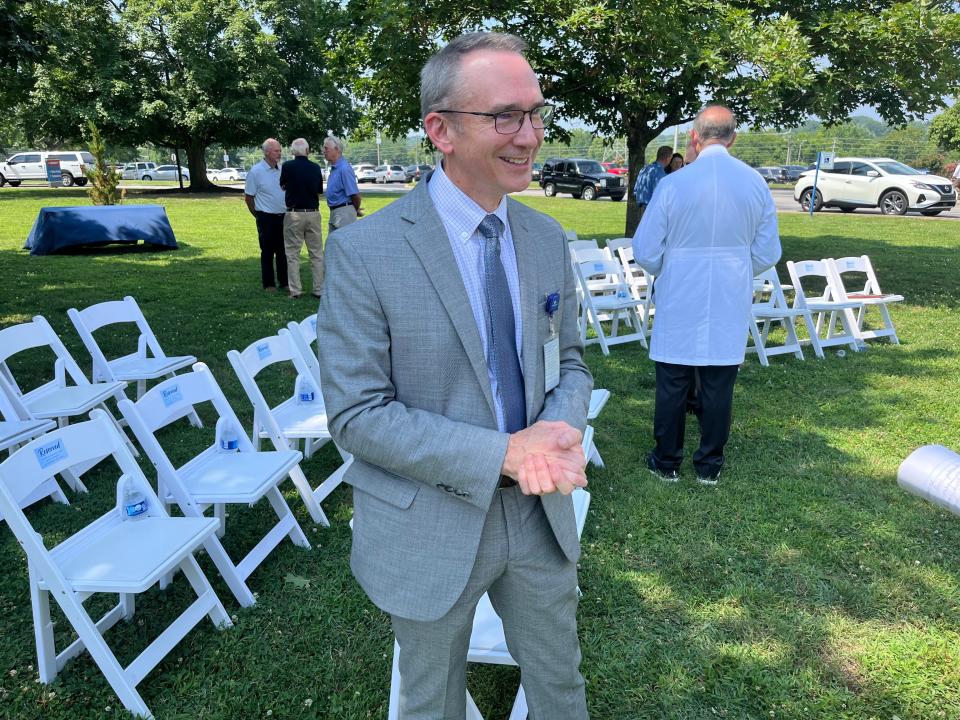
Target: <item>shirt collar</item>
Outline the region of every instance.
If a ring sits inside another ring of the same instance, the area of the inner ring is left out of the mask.
[[[437,165],[429,180],[428,189],[438,212],[464,245],[476,236],[477,229],[480,223],[488,213],[450,180],[444,171],[442,163]],[[504,196],[493,213],[504,223],[505,233],[508,226],[506,196]]]
[[[720,153],[725,154],[729,154],[729,153],[726,147],[718,143],[709,145],[700,152],[698,156]]]

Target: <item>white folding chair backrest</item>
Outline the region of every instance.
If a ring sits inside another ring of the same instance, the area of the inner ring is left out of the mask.
[[[577,234],[574,230],[570,229],[564,229],[565,235],[568,241],[576,241],[578,238]]]
[[[16,354],[33,348],[49,347],[55,356],[54,378],[22,394],[24,404],[28,406],[35,400],[56,392],[66,385],[69,378],[76,385],[87,385],[91,384],[57,335],[44,317],[35,315],[32,321],[8,327],[0,330],[0,362],[5,363]]]
[[[785,310],[790,307],[779,279],[776,268],[772,267],[754,277],[755,287],[754,299],[752,305],[754,309]]]
[[[892,344],[899,344],[899,340],[887,306],[892,303],[901,302],[905,299],[899,294],[884,293],[881,289],[871,261],[867,255],[856,257],[846,257],[829,260],[838,292],[843,300],[856,301],[863,303],[856,313],[856,321],[859,337],[864,340],[888,337]],[[881,317],[882,328],[867,331],[864,327],[866,311],[869,307],[876,307]],[[854,287],[847,287],[852,279],[854,283]],[[851,273],[856,277],[855,281],[850,277]]]
[[[801,299],[808,304],[839,301],[831,270],[827,259],[817,260],[788,261],[787,266],[798,301]],[[809,278],[818,278],[821,282],[817,282],[815,286],[810,281],[802,282]]]
[[[299,323],[291,321],[286,328],[295,347],[301,358],[310,371],[319,393],[321,381],[318,358],[311,345],[317,342],[316,323],[316,315],[312,315]],[[312,337],[310,334],[312,328]]]
[[[230,627],[230,619],[192,554],[218,528],[216,519],[169,518],[119,432],[106,413],[98,409],[91,412],[91,420],[58,429],[28,443],[0,465],[0,510],[27,556],[40,681],[50,683],[65,663],[87,649],[126,709],[139,716],[152,717],[135,687],[205,615],[219,627]],[[116,490],[117,504],[105,514],[49,551],[19,506],[19,500],[60,472],[111,455],[122,473]],[[120,620],[134,617],[134,596],[158,582],[162,575],[178,569],[184,572],[198,598],[161,633],[127,668],[122,667],[102,635]],[[58,654],[50,612],[51,595],[79,638]],[[147,510],[138,520],[123,519],[121,482],[129,482],[145,498]],[[95,622],[82,603],[95,592],[119,594],[119,603]]]
[[[298,451],[257,452],[244,433],[237,432],[238,446],[236,453],[223,453],[215,443],[178,468],[174,466],[156,436],[155,432],[182,417],[184,408],[210,402],[218,416],[240,428],[238,419],[212,374],[204,363],[198,361],[191,371],[163,381],[147,392],[135,403],[125,399],[120,402],[121,411],[158,472],[158,494],[166,503],[168,491],[185,516],[203,517],[204,510],[213,504],[215,514],[221,521],[220,536],[225,528],[225,504],[253,504],[266,496],[278,517],[278,522],[241,562],[234,564],[218,540],[211,540],[207,547],[208,552],[241,606],[254,605],[255,599],[245,580],[287,535],[298,546],[309,548],[307,540],[278,489],[278,484],[284,480],[302,457]]]
[[[808,310],[816,314],[815,331],[821,346],[848,345],[853,352],[858,350],[859,333],[853,311],[862,307],[862,303],[844,298],[842,287],[840,287],[828,260],[803,260],[799,261],[787,261],[786,265],[795,293],[793,307]],[[819,281],[815,290],[807,278],[817,278]],[[838,328],[838,320],[843,332]]]
[[[127,295],[123,300],[102,302],[81,310],[70,308],[67,313],[93,360],[92,377],[93,381],[112,380],[117,379],[112,372],[109,362],[93,335],[97,331],[107,325],[125,323],[136,324],[139,334],[136,351],[117,359],[131,359],[145,356],[148,348],[154,357],[164,358],[164,354],[134,299]]]
[[[600,250],[598,241],[594,239],[595,240],[573,240],[568,242],[568,246],[571,251],[578,252],[586,250]]]

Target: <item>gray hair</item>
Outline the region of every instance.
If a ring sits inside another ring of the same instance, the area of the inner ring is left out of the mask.
[[[459,82],[460,67],[462,58],[469,53],[484,50],[508,52],[523,54],[528,47],[526,42],[511,34],[487,32],[474,32],[458,36],[430,58],[421,70],[421,119],[425,118],[427,114],[452,104],[463,96],[464,90]]]
[[[271,144],[274,143],[278,146],[280,146],[279,141],[274,138],[267,138],[262,144],[262,152],[266,152]]]
[[[326,137],[323,142],[323,146],[326,146],[330,145],[334,147],[338,150],[342,152],[342,148],[343,149],[341,140],[335,136],[331,134]]]
[[[298,138],[293,140],[290,147],[291,153],[295,156],[305,156],[309,154],[309,145],[304,138]]]
[[[733,139],[737,125],[737,119],[731,110],[724,105],[712,104],[707,106],[698,113],[693,124],[693,129],[697,134],[701,142],[715,140],[726,142]],[[719,109],[726,112],[715,112]]]

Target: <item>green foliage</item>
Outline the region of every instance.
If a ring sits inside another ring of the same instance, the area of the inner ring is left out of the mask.
[[[869,351],[818,360],[778,357],[765,369],[749,356],[738,377],[727,469],[716,490],[696,486],[687,461],[680,484],[664,486],[642,469],[641,458],[652,443],[654,365],[636,344],[618,346],[605,358],[595,345],[585,355],[598,384],[614,394],[596,423],[596,442],[607,467],[588,469],[592,501],[583,538],[578,617],[590,713],[593,720],[891,720],[934,720],[960,717],[960,519],[898,489],[897,465],[913,448],[930,442],[957,447],[960,322],[960,221],[789,213],[779,215],[785,260],[869,254],[884,289],[908,297],[891,310],[903,344],[871,343]],[[392,641],[389,620],[372,606],[349,573],[351,490],[342,486],[324,504],[332,527],[315,527],[288,481],[280,487],[313,546],[308,552],[284,541],[248,581],[259,597],[255,607],[239,609],[207,555],[198,559],[236,623],[221,633],[204,621],[137,687],[158,718],[309,718],[348,720],[386,717]],[[208,364],[246,428],[253,419],[250,405],[225,355],[306,315],[315,308],[261,292],[256,230],[239,197],[137,195],[137,202],[164,204],[182,249],[174,252],[111,250],[69,256],[29,257],[20,247],[42,205],[87,203],[82,189],[1,189],[0,258],[8,278],[0,300],[0,327],[44,315],[85,370],[89,359],[65,310],[134,295],[168,354],[194,354]],[[0,534],[0,717],[21,720],[92,720],[127,717],[87,652],[70,661],[50,687],[37,683],[26,560],[5,523]],[[26,512],[51,547],[113,505],[116,474],[101,466],[83,477],[90,494],[67,492],[71,505],[40,502]],[[181,575],[166,590],[152,589],[138,600],[135,621],[118,623],[105,637],[126,665],[191,601]],[[586,238],[611,239],[622,234],[625,204],[522,196]],[[470,665],[468,683],[485,718],[506,718],[520,677],[517,668]],[[271,525],[269,506],[229,507],[224,542],[231,557],[240,558]],[[209,408],[199,407],[205,430],[177,422],[161,438],[178,465],[213,440]],[[330,443],[301,465],[309,478],[323,478],[342,462]],[[263,378],[272,405],[293,387],[293,373]],[[137,337],[99,334],[111,357],[133,351]],[[54,606],[58,641],[72,641],[67,622]],[[687,456],[695,450],[696,422],[689,418]],[[369,195],[363,205],[377,210],[392,198]],[[106,599],[92,596],[85,606],[102,609]],[[141,456],[148,479],[157,471]]]
[[[941,149],[960,153],[960,104],[955,104],[932,120],[930,132],[931,136],[939,145]]]
[[[87,191],[94,205],[116,205],[122,202],[125,192],[119,189],[120,175],[106,162],[106,149],[100,133],[95,124],[89,122],[89,140],[88,147],[95,160],[95,166],[86,168],[86,172],[90,185]]]

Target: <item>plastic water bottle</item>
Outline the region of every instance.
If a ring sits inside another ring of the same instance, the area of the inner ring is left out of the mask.
[[[124,520],[138,520],[146,517],[147,503],[146,497],[139,489],[129,475],[124,474],[120,481],[121,493],[121,504]]]
[[[316,397],[316,393],[312,381],[302,375],[298,375],[295,387],[296,404],[306,404],[314,402]]]
[[[222,452],[237,452],[239,448],[239,438],[231,420],[225,417],[222,417],[217,420],[216,429],[217,447]]]

